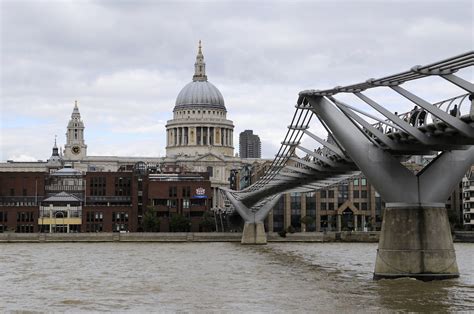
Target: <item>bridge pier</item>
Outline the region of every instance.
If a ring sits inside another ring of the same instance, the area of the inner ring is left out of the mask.
[[[241,244],[267,244],[267,238],[263,222],[245,222],[244,228],[242,234]]]
[[[244,219],[245,223],[242,235],[241,244],[267,244],[267,238],[263,222],[270,211],[277,203],[281,196],[280,194],[267,198],[265,203],[258,209],[253,209],[248,207],[243,203],[232,195],[232,190],[224,189],[223,190],[227,198],[232,204],[241,217]]]
[[[435,280],[460,277],[456,261],[456,257],[449,223],[446,208],[442,207],[429,207],[413,205],[409,205],[402,207],[389,207],[385,209],[374,272],[374,279],[390,279],[404,277],[411,277],[422,280]]]
[[[323,120],[336,139],[342,146],[386,202],[373,279],[408,277],[426,280],[454,278],[459,276],[455,253],[445,203],[454,188],[468,169],[474,162],[474,146],[463,150],[444,151],[440,154],[419,172],[415,174],[402,165],[399,159],[380,147],[373,144],[368,138],[364,128],[358,126],[344,114],[336,104],[321,96],[306,97],[315,113]]]

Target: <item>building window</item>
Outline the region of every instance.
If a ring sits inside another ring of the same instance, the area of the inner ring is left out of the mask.
[[[368,195],[367,190],[362,190],[361,193],[361,198],[367,198]]]
[[[167,206],[167,200],[165,199],[153,199],[153,205],[156,206]]]
[[[183,201],[183,209],[188,209],[190,206],[190,200],[188,198],[184,198]]]
[[[213,167],[208,166],[207,169],[207,173],[208,173],[210,178],[213,177]]]
[[[128,224],[113,224],[113,226],[112,227],[114,232],[127,231],[128,231]]]
[[[328,193],[328,198],[333,199],[334,197],[334,190],[329,190]]]
[[[214,129],[215,128],[211,127],[209,133],[209,145],[214,145]]]
[[[366,202],[362,202],[360,208],[360,209],[364,211],[368,210],[368,203]]]
[[[169,197],[177,197],[177,188],[176,186],[172,186],[172,188],[170,185],[169,190]]]
[[[359,179],[357,178],[353,180],[353,185],[355,186],[359,186]]]
[[[300,211],[301,209],[301,194],[297,192],[295,192],[290,194],[291,198],[291,208],[292,212],[293,210]]]
[[[348,185],[346,184],[341,184],[338,188],[338,199],[343,202],[348,199]]]
[[[313,192],[309,192],[311,193],[306,193],[306,210],[308,215],[309,213],[314,211],[315,214],[316,208],[316,204],[315,193]],[[315,216],[313,215],[311,214],[311,216]]]
[[[116,177],[115,180],[115,196],[130,196],[131,194],[131,178],[129,177]]]
[[[93,196],[104,196],[106,193],[106,178],[104,177],[92,177],[90,180],[90,195]]]
[[[7,222],[8,220],[8,212],[0,212],[0,223],[3,222]]]
[[[189,197],[191,196],[191,192],[190,192],[191,190],[189,186],[185,187],[183,187],[182,190],[182,196],[185,197]]]
[[[353,193],[353,198],[355,199],[359,198],[359,191],[358,190],[354,190]]]
[[[26,225],[24,224],[20,224],[22,225],[17,225],[16,230],[17,233],[33,233],[34,231],[34,226],[30,224]]]
[[[320,197],[324,199],[327,198],[327,190],[320,190]]]
[[[366,178],[362,178],[361,180],[361,184],[362,186],[366,186],[367,184]]]
[[[202,131],[203,133],[203,145],[207,145],[208,143],[208,130],[205,126]]]
[[[86,222],[90,223],[91,222],[103,222],[103,212],[86,212]]]
[[[170,208],[176,208],[177,206],[177,200],[175,199],[168,199],[167,202],[167,206]]]
[[[113,212],[112,215],[112,221],[115,222],[128,222],[129,218],[128,212]]]
[[[279,200],[278,202],[273,209],[273,231],[277,232],[283,230],[284,226],[284,214],[285,200],[285,196],[282,196]]]
[[[197,145],[201,145],[201,128],[199,127],[196,128]]]
[[[17,222],[33,222],[34,220],[34,213],[32,212],[17,212]]]

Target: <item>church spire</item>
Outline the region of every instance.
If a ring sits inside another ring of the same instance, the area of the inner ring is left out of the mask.
[[[57,140],[56,142],[57,135],[55,135],[54,145],[52,151],[52,156],[59,156],[59,155],[57,144]]]
[[[80,113],[78,107],[77,100],[75,100],[75,103],[73,111],[71,117],[73,119],[80,120]]]
[[[195,68],[195,73],[193,77],[193,81],[207,81],[207,78],[205,70],[206,65],[204,61],[204,57],[202,53],[202,51],[201,40],[199,40],[198,52],[196,57]]]

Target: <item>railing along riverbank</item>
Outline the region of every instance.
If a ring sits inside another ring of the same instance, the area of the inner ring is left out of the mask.
[[[162,232],[158,233],[53,233],[0,233],[0,243],[39,243],[62,242],[241,242],[242,233],[197,232],[195,233],[189,232],[179,232],[173,233]],[[277,233],[267,233],[267,238],[268,242],[378,242],[379,238],[379,232],[310,232],[287,234],[286,237],[282,237]],[[455,232],[453,236],[454,242],[469,242],[474,243],[474,232],[467,232]]]

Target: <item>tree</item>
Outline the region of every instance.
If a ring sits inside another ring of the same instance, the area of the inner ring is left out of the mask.
[[[315,222],[315,218],[311,216],[305,216],[300,219],[300,223],[306,225],[304,226],[308,226],[314,223]]]
[[[202,221],[200,223],[200,230],[204,232],[210,232],[215,231],[215,226],[216,228],[215,221],[213,214],[209,211],[205,211],[202,217]]]
[[[157,213],[155,208],[151,206],[148,206],[143,218],[143,230],[146,232],[159,232],[160,228],[160,220],[157,215]]]
[[[244,222],[244,221],[237,211],[233,211],[228,217],[229,221],[228,219],[230,229],[236,231],[240,232],[243,230]]]
[[[189,232],[190,230],[191,223],[190,219],[178,214],[175,215],[174,214],[170,220],[170,231],[173,232]]]

